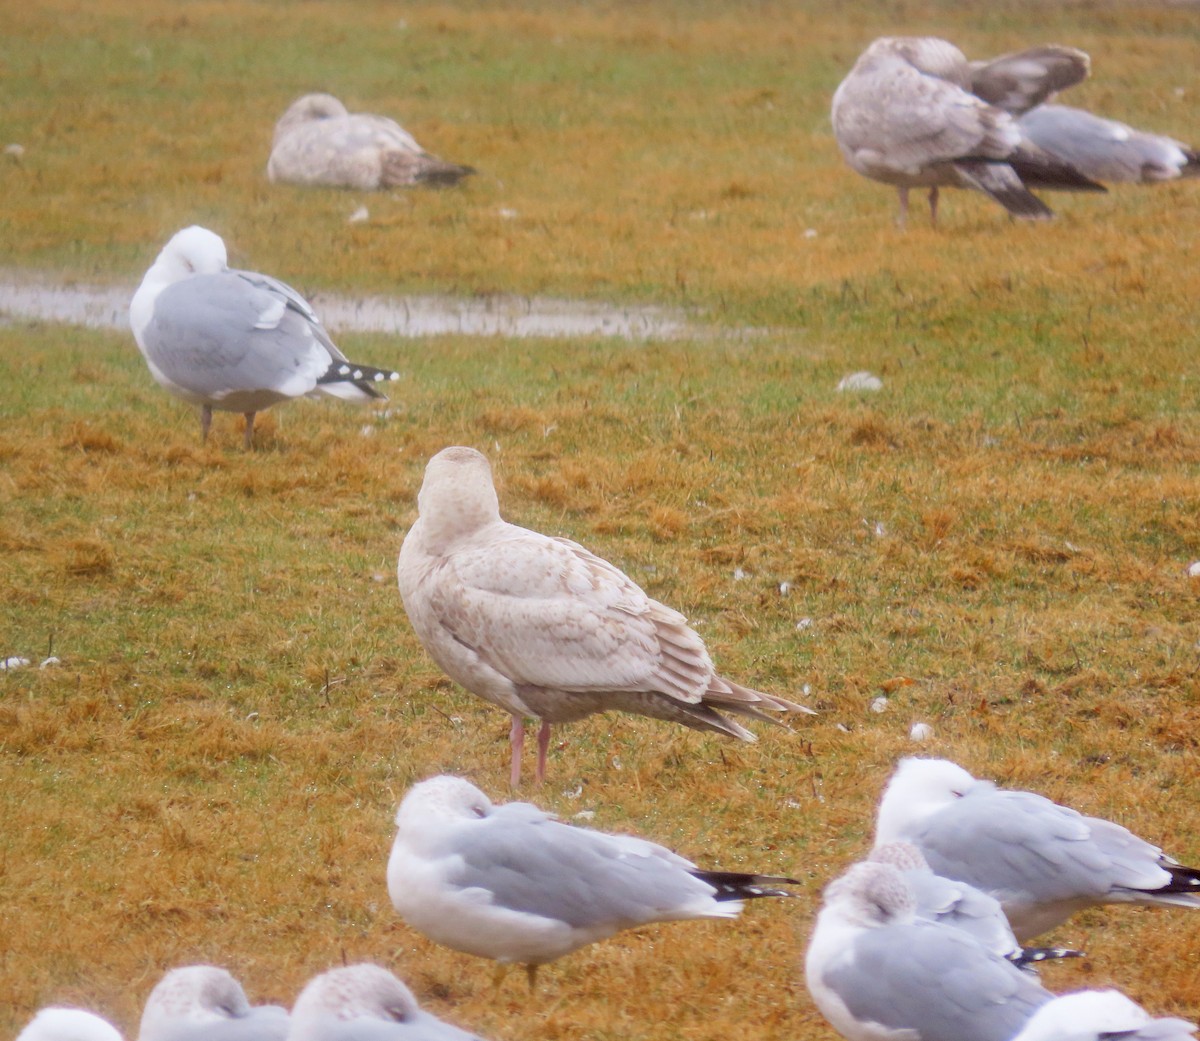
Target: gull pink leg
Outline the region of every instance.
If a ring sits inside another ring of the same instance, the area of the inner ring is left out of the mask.
[[[510,733],[510,742],[512,753],[510,781],[511,787],[516,788],[520,785],[521,762],[524,740],[524,727],[523,716],[513,714]]]
[[[544,781],[548,748],[549,747],[551,726],[549,722],[543,720],[538,733],[538,753],[536,775],[536,780],[539,785]]]

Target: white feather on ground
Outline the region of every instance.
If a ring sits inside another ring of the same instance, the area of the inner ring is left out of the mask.
[[[479,1041],[475,1036],[448,1023],[421,1009],[408,987],[389,971],[373,964],[365,963],[334,969],[316,976],[304,987],[293,1006],[287,1041]]]
[[[746,898],[786,895],[767,886],[793,882],[781,877],[703,870],[660,845],[632,836],[610,834],[563,824],[529,803],[493,804],[484,793],[463,778],[440,776],[415,784],[403,798],[396,816],[397,830],[387,868],[388,891],[398,912],[411,927],[444,946],[500,962],[536,967],[622,930],[657,922],[738,916]]]
[[[1084,907],[1107,903],[1142,903],[1200,908],[1200,870],[1184,867],[1118,824],[1080,814],[1034,793],[999,789],[990,782],[977,780],[958,765],[942,759],[902,759],[885,789],[877,816],[876,845],[902,840],[915,844],[937,875],[968,882],[999,899],[1018,939],[1023,942],[1056,926]]]
[[[414,185],[451,186],[475,171],[470,167],[444,161],[426,152],[406,130],[390,118],[369,114],[351,114],[337,98],[325,93],[306,94],[292,103],[277,123],[267,170],[270,181],[329,186],[361,190],[377,190]]]
[[[989,86],[995,95],[1030,102],[1066,82],[1072,74],[1087,75],[1087,55],[1072,49],[1045,47],[1004,57],[992,77],[973,69],[961,51],[948,42],[932,37],[886,37],[874,40],[836,90],[832,106],[833,127],[839,147],[850,166],[864,176],[898,187],[901,225],[907,216],[909,190],[914,187],[930,188],[931,218],[936,225],[939,188],[946,187],[975,188],[990,196],[1014,216],[1041,219],[1053,214],[1028,188],[1103,191],[1103,187],[1028,141],[1013,115],[973,93],[973,75]]]
[[[244,445],[250,447],[255,413],[280,402],[302,396],[330,396],[356,402],[384,398],[375,384],[398,379],[400,374],[348,361],[331,340],[313,309],[295,290],[270,276],[228,268],[225,244],[214,232],[194,225],[174,234],[147,272],[130,305],[130,322],[135,339],[155,380],[174,395],[201,407],[202,439],[207,439],[213,409],[243,413],[246,420]]]
[[[488,460],[474,449],[453,446],[436,454],[429,462],[418,498],[419,518],[405,538],[398,559],[398,582],[405,609],[419,641],[449,676],[471,692],[511,713],[512,784],[519,783],[524,717],[539,718],[537,779],[543,779],[551,724],[577,720],[594,713],[618,710],[664,719],[750,741],[754,735],[716,709],[768,720],[767,711],[813,712],[795,703],[741,686],[718,675],[702,641],[679,613],[649,597],[624,573],[571,540],[546,536],[502,521]]]

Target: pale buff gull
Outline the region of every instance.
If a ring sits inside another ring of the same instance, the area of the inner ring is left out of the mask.
[[[415,784],[403,798],[396,816],[397,831],[387,866],[388,890],[394,905],[408,925],[437,943],[503,964],[525,964],[532,980],[536,967],[623,930],[657,922],[738,917],[747,898],[788,895],[770,886],[795,882],[783,877],[703,870],[660,845],[638,838],[567,825],[528,803],[493,804],[483,792],[462,777],[440,776]]]
[[[452,1025],[421,1009],[408,987],[389,971],[374,964],[364,963],[334,969],[314,977],[302,990],[293,1007],[286,1041],[478,1041],[475,1035]]]
[[[537,779],[543,779],[551,724],[577,720],[594,713],[618,709],[752,741],[753,734],[715,709],[767,720],[766,711],[813,712],[794,703],[741,686],[718,675],[700,637],[687,626],[685,616],[652,599],[621,571],[571,540],[546,536],[502,521],[489,462],[480,452],[462,446],[439,451],[428,463],[418,499],[419,517],[404,540],[398,560],[398,584],[407,614],[419,641],[449,676],[471,692],[511,713],[511,784],[519,783],[524,717],[539,718]]]
[[[384,398],[375,384],[399,379],[398,373],[348,361],[332,341],[312,308],[294,289],[267,275],[228,268],[225,244],[217,234],[195,225],[174,234],[147,272],[130,305],[130,322],[136,341],[155,380],[173,394],[200,407],[202,440],[207,440],[213,409],[243,413],[246,423],[243,443],[250,448],[255,414],[274,404],[301,396],[330,396],[358,402]]]
[[[1098,818],[1084,816],[1032,792],[1003,790],[946,760],[902,759],[881,798],[876,827],[876,845],[901,839],[916,845],[937,875],[968,882],[999,900],[1018,940],[1023,942],[1058,925],[1079,910],[1096,904],[1131,903],[1200,907],[1200,870],[1184,867],[1120,825]]]
[[[40,1010],[17,1036],[16,1041],[123,1041],[119,1030],[106,1020],[90,1011],[67,1007],[48,1007]]]
[[[848,1041],[1011,1041],[1016,1035],[1027,1041],[1067,1041],[1068,1035],[1035,1029],[1033,1038],[1023,1037],[1021,1030],[1036,1028],[1039,1013],[1043,1024],[1061,1025],[1065,1018],[1054,1007],[1059,1000],[1071,1005],[1089,1000],[1073,994],[1059,999],[1030,975],[956,928],[917,917],[915,896],[902,874],[890,864],[866,862],[855,865],[827,887],[806,955],[805,976],[810,995],[824,1016]],[[1133,1035],[1140,1041],[1182,1041],[1189,1025],[1173,1019],[1154,1020],[1137,1008],[1151,1028]],[[1095,1035],[1080,1035],[1077,1041],[1100,1041]]]
[[[227,970],[207,965],[194,965],[169,970],[149,994],[141,1019],[138,1041],[283,1041],[288,1031],[288,1013],[277,1006],[251,1006],[240,984]]]
[[[326,93],[306,94],[292,103],[277,123],[267,170],[270,181],[338,187],[367,191],[415,185],[451,186],[475,171],[470,167],[444,161],[426,152],[407,131],[392,119],[378,115],[349,113],[341,101]]]
[[[901,225],[906,220],[910,187],[930,188],[931,218],[936,225],[938,192],[941,187],[975,188],[990,196],[1014,216],[1037,219],[1052,217],[1052,211],[1028,189],[1039,188],[1102,192],[1104,188],[1026,139],[1013,115],[973,93],[973,75],[999,95],[1034,100],[1065,84],[1073,67],[1086,76],[1087,56],[1067,48],[1041,48],[1006,57],[990,79],[949,42],[931,37],[884,37],[872,42],[837,89],[832,102],[833,130],[848,165],[864,176],[898,187]]]

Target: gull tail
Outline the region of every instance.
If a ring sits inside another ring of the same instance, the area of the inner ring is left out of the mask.
[[[1006,160],[1023,183],[1031,188],[1050,189],[1068,191],[1107,192],[1105,186],[1086,176],[1074,166],[1029,142],[1024,142]]]
[[[1025,968],[1041,962],[1062,959],[1084,957],[1086,953],[1080,950],[1065,948],[1023,948],[1008,957],[1011,962],[1019,968]]]
[[[986,194],[1006,209],[1012,216],[1026,219],[1043,220],[1053,218],[1053,211],[1027,189],[1020,176],[1008,165],[980,160],[963,160],[955,163],[954,167],[967,183]]]
[[[344,359],[335,358],[326,372],[317,381],[318,389],[326,394],[348,400],[384,399],[385,395],[375,385],[398,380],[400,376],[398,372],[350,362]]]
[[[456,185],[464,178],[476,172],[472,167],[446,161],[430,154],[397,151],[387,153],[383,159],[382,182],[387,187],[397,187],[418,185],[432,187],[450,187]]]
[[[791,897],[797,895],[791,892],[770,887],[783,884],[792,885],[802,885],[800,881],[782,876],[772,876],[733,872],[694,870],[689,874],[717,889],[712,898],[718,902],[770,897]]]
[[[1160,861],[1160,866],[1170,874],[1171,878],[1168,884],[1156,890],[1146,892],[1155,902],[1183,906],[1200,908],[1200,869],[1188,867],[1167,861]]]

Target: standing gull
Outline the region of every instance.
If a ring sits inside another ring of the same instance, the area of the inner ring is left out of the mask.
[[[40,1010],[17,1036],[16,1041],[122,1041],[122,1035],[110,1022],[91,1012],[68,1007],[48,1007]]]
[[[365,963],[330,970],[312,979],[301,992],[293,1007],[286,1041],[479,1041],[475,1036],[441,1020],[420,1008],[408,987],[389,971],[373,964]]]
[[[532,983],[536,967],[625,929],[662,921],[738,917],[747,898],[787,895],[768,886],[795,882],[789,878],[704,870],[663,847],[642,839],[565,825],[529,803],[493,804],[484,793],[463,778],[439,776],[414,785],[402,800],[396,816],[397,831],[387,867],[388,892],[398,912],[411,927],[444,946],[500,962],[525,964]]]
[[[384,397],[373,384],[400,378],[398,373],[349,362],[332,341],[311,307],[295,290],[270,276],[228,268],[225,244],[214,232],[194,225],[174,234],[147,272],[129,307],[133,334],[154,378],[171,393],[201,407],[202,439],[206,441],[214,409],[244,413],[246,424],[243,444],[250,448],[255,414],[279,402],[302,396],[331,396],[353,401],[367,401]]]
[[[306,94],[292,103],[277,123],[267,170],[270,181],[371,190],[417,185],[452,186],[474,171],[471,167],[447,162],[425,152],[405,129],[390,118],[369,114],[351,114],[337,97],[324,93]]]
[[[1054,155],[1094,180],[1116,182],[1155,183],[1179,178],[1200,176],[1200,155],[1184,143],[1169,137],[1139,130],[1117,121],[1103,118],[1081,109],[1055,104],[1041,104],[1020,117],[1019,124],[1026,136],[1045,151]]]
[[[941,187],[975,188],[990,196],[1014,216],[1037,219],[1052,217],[1052,211],[1029,191],[1029,187],[1098,192],[1106,189],[1027,140],[1012,114],[973,93],[973,76],[996,98],[1012,96],[1016,105],[1030,103],[1087,72],[1087,55],[1067,48],[1039,48],[997,60],[991,72],[972,68],[961,51],[946,41],[931,37],[884,37],[872,42],[837,89],[832,102],[833,129],[840,148],[850,167],[867,177],[898,186],[901,226],[907,218],[909,188],[928,187],[932,222],[936,225],[938,194]]]
[[[149,995],[141,1020],[138,1041],[283,1041],[288,1031],[288,1013],[278,1006],[251,1006],[241,986],[228,971],[213,966],[196,965],[173,969],[166,973]]]
[[[398,583],[406,612],[421,644],[454,681],[511,713],[511,784],[519,783],[525,716],[540,718],[536,779],[543,780],[551,725],[610,710],[628,711],[752,741],[753,734],[715,709],[767,720],[766,711],[812,712],[791,702],[741,686],[718,675],[700,637],[688,627],[684,616],[649,597],[624,573],[571,540],[550,537],[502,521],[488,460],[474,449],[451,446],[429,461],[418,499],[419,517],[403,542],[398,561]]]
[[[1133,903],[1200,907],[1200,871],[1185,867],[1116,823],[1082,815],[1031,792],[1002,790],[946,760],[902,759],[881,798],[876,829],[876,844],[903,839],[918,847],[936,874],[970,883],[999,899],[1018,939],[1024,941],[1058,925],[1075,912],[1094,904]]]
[[[916,898],[901,873],[889,864],[866,862],[855,865],[829,886],[808,947],[805,963],[807,988],[824,1017],[849,1041],[1010,1041],[1042,1014],[1044,1023],[1062,1023],[1065,1017],[1051,1010],[1057,1002],[1078,999],[1077,995],[1057,999],[1035,979],[958,929],[916,917]],[[1143,1012],[1145,1027],[1131,1036],[1143,1041],[1185,1038],[1179,1019],[1153,1020]],[[1065,1041],[1066,1035],[1039,1033],[1034,1041]]]

